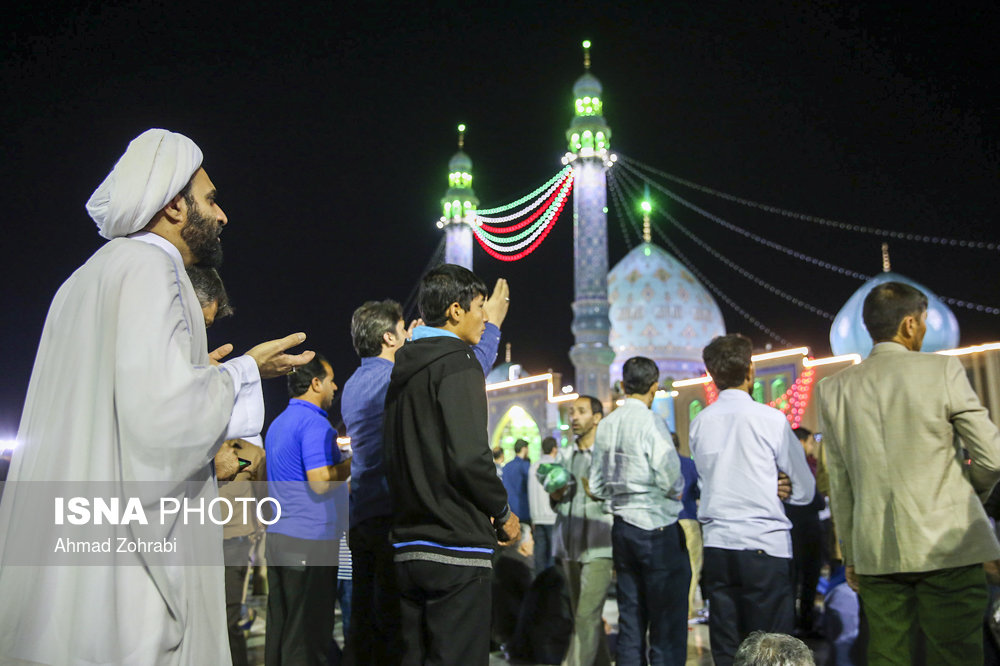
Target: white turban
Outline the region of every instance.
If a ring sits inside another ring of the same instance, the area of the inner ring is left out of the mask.
[[[203,155],[199,147],[186,136],[161,129],[150,129],[135,138],[112,170],[86,203],[87,210],[98,226],[100,235],[108,239],[124,236],[140,230],[185,187],[202,163]]]

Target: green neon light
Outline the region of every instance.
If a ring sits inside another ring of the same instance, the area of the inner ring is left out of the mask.
[[[459,124],[458,127],[458,131],[460,132],[464,132],[466,129],[466,125],[464,124]]]
[[[642,201],[641,205],[641,209],[646,213],[650,213],[652,209],[652,204],[648,201]]]
[[[592,46],[590,40],[584,40],[582,44],[583,48],[588,49]]]

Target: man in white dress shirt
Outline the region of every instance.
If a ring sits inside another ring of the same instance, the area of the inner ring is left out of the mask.
[[[704,364],[720,392],[717,400],[699,413],[690,426],[690,447],[701,482],[701,502],[697,513],[704,537],[703,583],[710,606],[709,631],[713,658],[717,666],[731,665],[741,641],[754,630],[790,634],[794,628],[794,602],[790,574],[792,552],[789,522],[777,494],[779,471],[789,476],[791,483],[790,505],[807,505],[814,496],[815,482],[802,449],[784,414],[774,408],[755,402],[749,394],[755,380],[751,341],[743,335],[735,334],[715,338],[703,351]]]
[[[110,555],[95,566],[76,566],[72,556],[53,566],[53,537],[63,531],[58,515],[53,522],[51,499],[41,514],[30,498],[42,482],[92,497],[108,494],[107,488],[147,487],[153,493],[196,504],[218,497],[211,460],[224,440],[259,434],[264,416],[260,379],[281,375],[313,358],[312,351],[293,356],[283,352],[306,339],[302,332],[256,346],[243,356],[218,365],[231,346],[208,353],[204,318],[184,267],[201,262],[210,265],[221,260],[220,232],[228,221],[216,200],[216,189],[203,168],[201,150],[187,137],[154,128],[136,138],[86,205],[106,243],[60,287],[49,309],[29,386],[6,492],[0,512],[0,664],[220,664],[230,662],[224,606],[221,527],[193,534],[178,516],[149,515],[149,525],[135,524],[119,529],[171,539],[202,554],[164,560],[143,551]]]

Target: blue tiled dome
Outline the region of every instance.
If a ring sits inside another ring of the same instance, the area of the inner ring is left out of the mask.
[[[652,243],[643,243],[628,253],[608,274],[609,316],[611,324],[610,343],[617,356],[610,369],[612,381],[621,380],[623,363],[629,358],[638,355],[649,357],[655,361],[664,377],[669,376],[675,379],[697,376],[703,373],[702,350],[714,337],[725,334],[725,324],[718,306],[708,292],[677,259]]]
[[[873,346],[871,338],[863,322],[862,313],[864,301],[870,291],[877,285],[892,281],[906,283],[922,291],[928,298],[927,330],[921,351],[928,352],[954,348],[959,344],[960,333],[958,323],[952,311],[926,287],[904,276],[891,272],[883,272],[867,282],[851,296],[835,318],[830,330],[831,349],[835,355],[854,353],[866,358]]]

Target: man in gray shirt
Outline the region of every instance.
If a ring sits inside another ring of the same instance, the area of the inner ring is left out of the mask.
[[[590,473],[590,490],[595,496],[609,500],[614,517],[612,539],[620,622],[617,649],[617,666],[646,664],[646,634],[649,633],[648,655],[650,664],[684,666],[687,652],[687,597],[691,574],[684,534],[677,521],[682,506],[680,500],[684,484],[677,452],[664,422],[650,410],[659,382],[659,372],[655,363],[646,357],[632,357],[623,365],[624,404],[603,420],[598,429]]]
[[[610,666],[610,655],[606,642],[601,614],[612,577],[611,516],[606,509],[605,502],[590,494],[588,481],[596,432],[603,415],[603,407],[600,401],[590,396],[581,396],[572,403],[570,414],[572,431],[577,438],[573,446],[560,451],[556,461],[572,474],[577,484],[552,493],[552,502],[557,514],[553,541],[555,557],[561,562],[568,583],[574,616],[574,631],[564,666]]]

